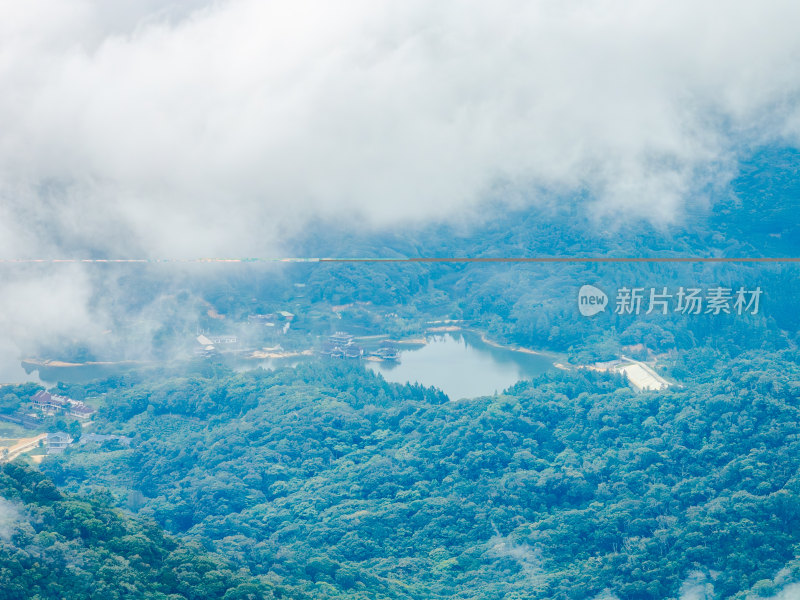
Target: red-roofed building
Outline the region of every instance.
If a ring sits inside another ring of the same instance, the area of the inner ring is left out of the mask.
[[[88,420],[96,412],[95,409],[81,401],[69,399],[69,414],[81,420]]]
[[[82,420],[88,420],[96,411],[91,407],[87,405],[83,402],[62,396],[52,394],[43,390],[36,393],[31,399],[32,407],[46,414],[54,414],[63,412]]]
[[[34,409],[37,409],[45,413],[54,413],[66,410],[68,403],[68,399],[62,396],[52,395],[48,392],[43,390],[38,392],[30,399]]]

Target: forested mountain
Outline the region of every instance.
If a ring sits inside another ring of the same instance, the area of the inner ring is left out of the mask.
[[[291,264],[279,269],[239,264],[214,279],[177,276],[166,284],[151,266],[115,279],[125,298],[120,312],[134,315],[149,295],[160,294],[165,308],[152,345],[163,366],[84,384],[59,384],[58,392],[100,403],[92,431],[128,435],[133,443],[74,446],[61,456],[46,457],[38,472],[18,466],[4,466],[1,493],[13,527],[3,533],[2,588],[7,597],[58,597],[271,598],[639,599],[772,597],[800,578],[800,382],[796,268],[781,264],[343,264]],[[771,211],[762,227],[753,216],[765,212],[759,194],[792,194],[792,153],[755,157],[724,198],[683,226],[605,232],[580,215],[558,210],[543,217],[531,209],[494,216],[477,228],[434,224],[398,236],[384,231],[348,236],[333,228],[311,229],[296,253],[365,256],[581,256],[778,256],[792,248],[794,229],[786,213]],[[494,396],[453,403],[438,389],[388,383],[359,364],[315,360],[295,367],[237,373],[214,359],[171,361],[171,343],[196,327],[246,322],[248,314],[286,308],[293,310],[292,331],[309,338],[339,327],[341,316],[332,305],[361,302],[364,332],[423,336],[429,321],[456,319],[501,341],[564,352],[571,369],[551,372]],[[585,282],[611,291],[618,286],[759,286],[765,292],[757,315],[601,314],[588,320],[576,316],[575,292]],[[635,393],[620,376],[575,367],[637,351],[659,358],[661,371],[677,384],[668,390]],[[17,411],[36,387],[6,388],[3,405]],[[765,177],[763,161],[783,168]]]
[[[38,0],[0,3],[0,600],[800,600],[800,2],[551,0],[282,2],[257,0]]]
[[[685,358],[685,389],[634,394],[618,377],[585,371],[552,374],[517,386],[498,396],[452,403],[435,390],[390,384],[358,366],[315,363],[290,369],[149,381],[143,378],[107,382],[106,428],[135,437],[132,448],[106,447],[102,452],[75,450],[43,464],[44,471],[68,489],[111,488],[117,498],[183,538],[195,540],[250,571],[316,598],[590,598],[607,591],[622,599],[677,597],[686,581],[700,581],[722,598],[752,593],[771,595],[796,576],[800,525],[800,404],[800,378],[795,351],[768,355],[746,354],[733,361],[720,354],[696,351]]]
[[[183,274],[166,283],[152,266],[117,277],[124,316],[147,306],[144,296],[162,294],[152,349],[163,365],[85,384],[59,384],[58,393],[98,403],[91,431],[129,436],[130,447],[113,441],[74,447],[41,463],[41,472],[14,464],[3,467],[0,589],[8,597],[255,598],[450,599],[719,598],[772,597],[800,578],[800,382],[796,268],[780,264],[343,264],[291,264],[279,269],[239,264],[213,280]],[[310,338],[338,327],[342,316],[331,306],[356,302],[370,308],[360,313],[364,332],[423,336],[429,321],[456,319],[501,341],[564,352],[572,367],[517,384],[501,394],[455,403],[437,389],[388,383],[360,364],[317,360],[273,371],[234,372],[216,359],[170,360],[173,341],[202,326],[246,322],[249,314],[288,308],[294,312],[291,330]],[[792,194],[792,155],[757,157],[732,188],[733,192],[684,226],[604,232],[584,216],[555,209],[544,217],[529,209],[490,217],[480,228],[434,224],[398,236],[383,231],[352,235],[312,228],[297,253],[311,257],[327,248],[342,256],[498,256],[579,255],[653,256],[778,256],[792,246],[793,227],[784,213],[772,211],[765,226],[756,226],[753,216],[764,211],[759,194]],[[601,314],[588,320],[577,316],[575,293],[586,282],[608,290],[624,285],[760,287],[765,292],[757,315]],[[636,351],[659,358],[661,371],[677,384],[670,389],[635,393],[619,375],[575,368]],[[4,390],[3,407],[19,411],[36,387],[29,385]],[[762,161],[785,166],[766,178]]]
[[[49,479],[37,471],[21,465],[5,464],[0,469],[0,596],[3,600],[108,598],[113,599],[188,599],[223,598],[227,600],[284,597],[279,589],[250,575],[247,569],[218,554],[207,551],[198,544],[182,542],[167,534],[154,522],[124,515],[106,494],[74,495],[61,493]]]

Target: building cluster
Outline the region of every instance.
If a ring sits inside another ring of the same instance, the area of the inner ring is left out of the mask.
[[[322,355],[332,358],[337,358],[360,359],[364,354],[363,349],[354,343],[354,337],[347,333],[339,331],[329,336],[328,340],[320,351]]]
[[[327,341],[323,346],[320,352],[323,356],[327,356],[333,358],[340,358],[359,359],[367,355],[383,360],[398,360],[398,349],[394,342],[387,340],[381,343],[381,346],[377,349],[368,353],[362,348],[356,344],[353,336],[345,332],[339,331],[329,336]]]
[[[242,350],[239,346],[241,340],[236,335],[226,334],[213,334],[197,329],[193,352],[195,356],[204,357],[209,357],[232,350]],[[273,335],[273,342],[276,335],[287,334],[295,317],[293,313],[286,311],[278,311],[273,313],[251,314],[247,316],[247,324],[254,329],[265,331]]]
[[[81,420],[88,420],[96,411],[91,407],[81,401],[58,395],[51,394],[47,391],[41,390],[34,395],[31,399],[32,408],[37,411],[45,415],[65,414]]]

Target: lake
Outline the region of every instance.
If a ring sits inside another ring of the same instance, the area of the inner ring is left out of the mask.
[[[426,386],[434,386],[445,392],[451,400],[489,395],[502,391],[520,380],[530,379],[554,367],[553,359],[547,356],[515,351],[504,348],[498,348],[485,343],[476,334],[467,332],[429,337],[427,344],[418,349],[401,351],[399,362],[366,362],[369,368],[380,373],[389,381],[400,383],[419,383]]]
[[[47,386],[52,386],[59,382],[76,384],[80,384],[97,379],[103,379],[124,374],[133,369],[149,366],[149,364],[132,362],[124,363],[96,363],[80,364],[72,366],[53,366],[30,363],[23,360],[22,365],[25,375],[18,376],[13,379],[7,378],[5,382],[14,382],[21,383],[27,381],[38,383]]]
[[[543,355],[531,354],[493,346],[482,341],[479,336],[471,332],[428,336],[427,344],[401,349],[399,361],[374,362],[364,361],[365,366],[383,375],[386,380],[399,383],[416,382],[426,386],[434,386],[445,392],[451,400],[489,395],[502,391],[518,381],[534,377],[553,367],[553,358]],[[84,365],[77,367],[34,367],[26,365],[27,377],[19,379],[52,385],[57,381],[79,383],[124,373],[136,366],[131,364],[115,365]],[[310,357],[295,357],[286,359],[256,360],[229,359],[224,362],[239,372],[261,367],[267,369],[293,366],[302,360],[314,360]]]

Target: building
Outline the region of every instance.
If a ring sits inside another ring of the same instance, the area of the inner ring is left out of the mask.
[[[63,432],[47,433],[46,444],[47,454],[58,454],[63,452],[67,447],[73,443],[74,439],[67,433]]]
[[[87,405],[83,402],[66,397],[52,394],[43,390],[36,393],[31,399],[31,403],[34,410],[37,410],[44,414],[59,414],[64,413],[82,420],[88,420],[96,411],[91,407]]]
[[[53,414],[61,412],[67,409],[69,401],[69,399],[65,397],[57,395],[53,395],[46,391],[42,390],[34,395],[31,399],[31,401],[33,408],[42,412]]]
[[[96,413],[95,409],[81,401],[69,399],[68,402],[68,411],[70,415],[80,420],[88,420]]]
[[[323,355],[333,358],[343,358],[358,359],[363,356],[363,349],[354,344],[354,339],[352,335],[340,331],[329,336],[328,340],[323,346],[320,352]]]
[[[339,331],[329,336],[328,340],[331,345],[340,347],[344,347],[349,345],[353,343],[353,336],[344,332]]]

